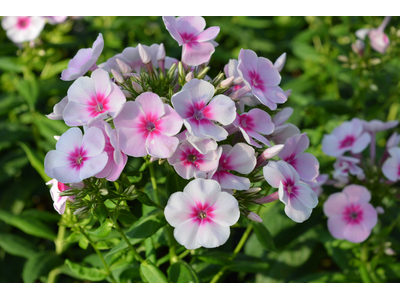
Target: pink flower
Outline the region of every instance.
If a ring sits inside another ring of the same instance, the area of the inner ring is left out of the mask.
[[[104,136],[102,132],[99,128],[89,128],[83,137],[80,128],[71,128],[60,137],[56,145],[56,150],[52,150],[47,153],[44,164],[45,166],[45,172],[49,177],[54,178],[58,181],[64,183],[76,183],[93,176],[103,170],[107,163],[108,159],[107,154],[104,150],[105,142]]]
[[[215,91],[214,87],[211,83],[201,80],[193,79],[184,85],[181,91],[172,96],[171,101],[178,114],[182,117],[184,125],[188,129],[189,133],[197,137],[208,139],[212,138],[217,141],[225,140],[228,135],[228,132],[220,126],[215,124],[216,121],[223,125],[227,125],[233,122],[236,116],[236,110],[234,102],[229,97],[222,95],[220,95],[213,97]]]
[[[329,175],[327,174],[322,174],[318,175],[315,181],[310,183],[310,186],[314,192],[315,192],[318,197],[322,194],[323,191],[322,186],[323,185],[326,183],[329,178]]]
[[[249,174],[254,168],[256,164],[255,152],[253,148],[243,143],[238,143],[233,147],[229,145],[223,145],[219,147],[222,148],[222,152],[221,156],[219,160],[219,165],[214,174],[212,174],[211,178],[219,182],[222,188],[226,189],[243,190],[248,190],[250,187],[250,180],[247,178],[234,175],[229,172],[231,170],[238,172],[242,174]]]
[[[242,49],[239,54],[239,58],[238,71],[246,85],[246,91],[251,91],[256,98],[263,104],[273,110],[277,109],[277,103],[285,103],[287,99],[285,92],[277,85],[281,82],[281,77],[279,73],[275,68],[271,61],[262,57],[258,57],[254,51]]]
[[[274,116],[272,120],[275,126],[275,128],[270,138],[275,144],[284,144],[288,138],[292,137],[296,134],[301,134],[300,130],[294,125],[290,123],[285,123],[292,114],[294,110],[290,107],[285,107]]]
[[[382,167],[382,171],[385,176],[385,177],[394,182],[398,181],[400,178],[400,147],[393,147],[388,149],[388,153],[389,153],[391,157],[385,161],[385,162]]]
[[[70,126],[75,126],[86,125],[91,119],[100,115],[104,119],[110,116],[114,118],[118,114],[126,100],[124,95],[117,85],[111,82],[108,73],[101,69],[97,69],[92,73],[90,78],[86,76],[78,78],[71,86],[68,90],[68,103],[63,112],[63,118],[66,124]]]
[[[361,161],[358,158],[345,156],[339,156],[334,164],[334,171],[333,178],[338,180],[339,182],[343,184],[347,184],[349,181],[349,174],[354,175],[352,176],[357,176],[358,179],[361,180],[365,179],[365,175],[363,169],[356,165]]]
[[[229,237],[230,233],[230,226],[234,225],[238,220],[240,216],[239,206],[237,200],[231,195],[225,192],[221,192],[221,187],[215,180],[195,179],[188,184],[182,192],[177,192],[171,195],[164,212],[166,219],[171,226],[175,227],[174,232],[174,236],[178,243],[184,246],[188,249],[196,249],[200,247],[213,248],[217,247],[225,243]]]
[[[391,129],[397,126],[399,122],[399,121],[396,120],[392,121],[384,122],[375,119],[370,121],[360,120],[363,126],[363,130],[370,133],[374,133],[383,131]]]
[[[196,16],[192,17],[188,16],[175,18],[171,16],[164,16],[163,19],[165,26],[173,38],[178,42],[179,46],[183,46],[182,51],[182,61],[189,66],[197,66],[210,60],[211,56],[215,51],[214,47],[218,45],[214,40],[220,31],[220,28],[216,26],[204,30],[206,24],[203,17]]]
[[[340,126],[336,127],[330,135],[325,135],[322,141],[322,149],[325,154],[332,156],[337,157],[341,155],[347,151],[350,151],[355,154],[360,153],[367,147],[371,140],[370,134],[366,132],[363,133],[363,127],[361,121],[357,119],[352,119],[351,122],[343,122]]]
[[[258,140],[267,146],[271,146],[270,142],[263,136],[260,134],[271,134],[274,130],[274,124],[272,123],[270,115],[266,112],[258,108],[254,108],[247,113],[243,113],[237,116],[233,124],[235,126],[240,130],[243,136],[247,143],[260,149],[262,146],[252,139],[254,138]]]
[[[193,147],[199,152],[202,154],[206,154],[208,152],[212,150],[216,150],[218,146],[216,142],[212,139],[206,139],[197,137],[192,135],[186,130],[183,131],[176,136],[179,140],[180,143],[186,141],[190,143],[192,147]]]
[[[53,179],[46,183],[46,185],[52,185],[51,190],[50,188],[50,193],[53,200],[54,204],[53,204],[56,211],[61,215],[65,212],[66,205],[66,201],[70,201],[73,202],[75,197],[76,196],[61,196],[60,193],[66,190],[72,189],[71,188],[71,187],[62,183],[57,181],[56,179]],[[78,189],[82,189],[85,185],[81,182],[78,183],[72,184],[71,185],[72,187]]]
[[[381,24],[378,28],[369,29],[365,28],[357,30],[355,33],[356,36],[361,39],[364,40],[367,35],[368,35],[370,42],[371,47],[376,51],[382,54],[384,54],[386,50],[390,43],[390,41],[386,34],[385,35],[384,30],[391,18],[392,17],[385,17]]]
[[[65,20],[69,17],[67,16],[46,16],[46,18],[49,24],[54,25],[59,24],[65,22]]]
[[[387,149],[391,149],[390,148],[399,146],[400,142],[400,134],[398,134],[395,132],[394,132],[387,141],[386,146]]]
[[[270,161],[263,169],[263,173],[266,180],[271,186],[278,189],[280,201],[285,204],[285,212],[287,216],[295,222],[302,223],[310,217],[312,210],[318,203],[318,198],[314,191],[306,184],[299,181],[300,177],[296,170],[290,165],[284,161]]]
[[[7,37],[14,43],[21,43],[27,41],[31,41],[37,38],[43,29],[45,25],[45,20],[43,17],[35,16],[31,17],[27,16],[3,16],[1,23],[3,28],[6,32]]]
[[[351,44],[351,45],[353,52],[357,54],[361,57],[364,55],[365,44],[362,40],[358,39],[357,38],[356,42]]]
[[[370,234],[372,229],[377,223],[377,213],[373,206],[369,202],[371,198],[371,194],[365,187],[358,185],[350,185],[345,187],[342,192],[332,194],[328,198],[323,207],[325,215],[328,217],[328,228],[333,237],[340,239],[345,239],[354,243],[359,243],[365,241]]]
[[[62,115],[65,108],[68,103],[68,98],[66,95],[61,101],[54,106],[53,111],[51,114],[46,115],[49,119],[56,120],[61,120],[63,119]]]
[[[191,145],[188,141],[184,141],[177,149],[172,156],[168,158],[168,162],[173,166],[175,170],[179,175],[185,179],[193,178],[195,173],[199,171],[203,172],[208,173],[214,170],[218,167],[219,159],[220,158],[222,149],[219,151],[212,150],[207,152],[203,154]]]
[[[305,132],[302,134],[297,134],[287,139],[283,148],[278,155],[279,158],[285,161],[292,166],[298,173],[302,181],[312,181],[318,176],[319,172],[319,163],[315,156],[309,153],[303,153],[309,146],[309,140]]]
[[[143,157],[149,155],[160,158],[169,158],[175,151],[179,142],[178,138],[173,136],[180,132],[182,125],[182,120],[178,114],[168,105],[163,103],[159,96],[150,92],[139,94],[135,101],[126,102],[120,114],[114,120],[114,125],[117,130],[119,138],[120,149],[128,155],[136,157]]]
[[[80,49],[74,57],[69,61],[67,69],[63,70],[61,74],[61,79],[65,81],[71,81],[76,79],[86,74],[89,70],[94,71],[97,67],[96,63],[99,57],[103,50],[104,45],[104,41],[101,32],[93,44],[92,48]]]
[[[102,171],[95,175],[95,177],[100,178],[105,178],[109,181],[116,181],[119,177],[127,162],[127,157],[119,148],[118,138],[116,130],[111,128],[111,126],[106,122],[102,120],[94,120],[93,124],[89,123],[89,128],[94,127],[100,128],[104,136],[105,140],[105,145],[104,150],[108,156],[108,161],[106,165]]]

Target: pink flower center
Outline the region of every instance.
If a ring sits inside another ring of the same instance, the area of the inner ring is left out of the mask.
[[[155,124],[152,122],[148,121],[146,125],[146,129],[150,132],[153,132],[156,128]]]
[[[184,164],[186,166],[193,165],[197,168],[201,167],[199,166],[203,161],[203,155],[195,149],[193,148],[191,149],[187,149],[186,151],[182,152],[180,159]]]
[[[199,120],[203,119],[204,116],[202,111],[196,111],[194,114],[194,118],[197,120]]]
[[[200,219],[205,219],[207,217],[207,213],[204,211],[199,211],[198,216]]]
[[[59,181],[57,186],[59,190],[60,192],[61,190],[61,192],[72,188],[60,182]]]
[[[343,139],[340,143],[339,149],[340,148],[342,148],[351,147],[355,141],[355,137],[353,136],[346,136],[345,139]]]
[[[70,163],[70,167],[74,169],[80,170],[84,163],[88,158],[87,156],[86,158],[86,151],[81,148],[75,148],[75,150],[69,153],[69,155],[68,159]]]
[[[344,221],[348,224],[359,224],[363,219],[363,211],[360,206],[361,205],[355,204],[351,204],[347,206],[346,206],[342,214],[343,216]]]
[[[400,163],[398,166],[398,171],[397,174],[399,178],[400,176]]]
[[[109,102],[108,98],[101,94],[97,94],[99,95],[92,96],[90,101],[88,101],[87,105],[87,109],[89,113],[90,117],[95,117],[99,115],[101,113],[108,110],[109,108]]]
[[[287,181],[283,181],[284,190],[289,194],[289,196],[293,194],[295,197],[297,194],[298,188],[292,180],[293,179],[288,179]]]
[[[254,126],[254,122],[253,118],[249,117],[248,114],[243,114],[239,116],[240,118],[240,123],[242,128],[247,129],[247,128],[252,129]]]
[[[263,91],[264,91],[264,83],[259,74],[255,71],[249,71],[248,75],[250,78],[250,84],[253,88],[257,88]]]
[[[196,206],[192,207],[191,219],[192,218],[194,219],[192,220],[200,225],[201,225],[205,223],[212,222],[212,218],[215,217],[213,213],[214,209],[211,205],[211,208],[207,202],[203,204],[200,202],[196,202]]]
[[[29,25],[31,21],[31,18],[29,17],[19,17],[17,21],[17,28],[20,29],[26,29]]]
[[[225,154],[223,153],[220,158],[219,163],[219,165],[217,171],[227,170],[231,170],[232,168],[230,164],[230,162],[231,158]]]
[[[194,34],[182,33],[180,33],[181,36],[185,43],[194,42],[196,39]]]

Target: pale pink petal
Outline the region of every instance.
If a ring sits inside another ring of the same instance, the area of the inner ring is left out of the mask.
[[[339,239],[345,239],[344,232],[348,226],[346,221],[345,221],[341,215],[339,215],[329,216],[327,224],[329,232],[331,233],[334,238]]]
[[[137,157],[145,157],[148,153],[145,146],[148,134],[136,128],[127,128],[123,127],[118,129],[119,144],[121,151],[130,156]]]
[[[108,161],[108,156],[106,152],[104,152],[99,155],[92,157],[88,157],[86,161],[84,161],[80,170],[80,179],[79,181],[82,181],[84,179],[94,176],[103,170],[106,165]]]
[[[167,158],[171,156],[175,151],[180,141],[175,137],[170,137],[162,134],[157,131],[154,131],[149,134],[146,141],[145,146],[149,155],[160,158]]]
[[[161,131],[164,135],[171,136],[176,135],[180,131],[183,124],[182,118],[179,116],[177,112],[168,105],[164,104],[164,109],[165,113],[155,124],[157,129]]]
[[[205,136],[201,133],[200,132],[199,121],[194,118],[190,118],[186,119],[183,119],[183,123],[187,129],[190,134],[197,137],[204,138],[210,138],[207,136]]]
[[[277,127],[285,123],[289,118],[292,114],[294,110],[290,107],[285,107],[274,116],[272,120],[275,125],[275,127]]]
[[[92,58],[93,50],[89,48],[85,49],[80,49],[74,57],[69,61],[67,69],[64,69],[61,74],[61,80],[67,81],[71,81],[76,79],[81,76],[85,75],[92,66],[96,61],[98,59]]]
[[[142,109],[148,120],[154,123],[165,114],[164,105],[164,104],[158,95],[151,92],[146,92],[141,94],[136,98],[136,102],[139,102]]]
[[[69,164],[68,155],[69,154],[59,151],[55,150],[51,150],[46,154],[44,162],[44,170],[47,175],[52,178],[55,178],[55,175],[53,173],[54,168],[64,166]]]
[[[259,144],[249,136],[249,134],[241,127],[239,127],[239,131],[240,130],[242,134],[244,139],[245,139],[247,143],[257,148],[261,148],[262,146]]]
[[[394,182],[396,182],[400,176],[399,175],[399,163],[395,157],[391,157],[385,161],[382,167],[382,171],[385,177]]]
[[[166,206],[164,211],[165,217],[167,221],[171,226],[175,227],[184,222],[190,219],[193,211],[196,207],[196,205],[190,197],[186,194],[182,192],[176,192],[171,195]]]
[[[68,103],[68,98],[66,95],[63,99],[54,106],[53,111],[51,114],[46,115],[49,119],[56,120],[61,120],[63,119],[62,115],[65,108]]]
[[[390,149],[388,149],[388,154],[389,152],[390,156],[396,159],[397,163],[400,163],[400,147],[393,147]]]
[[[274,161],[270,161],[267,166],[264,166],[263,170],[263,174],[265,179],[268,183],[270,185],[275,188],[279,187],[280,182],[285,181],[286,181],[285,178],[281,172],[279,168],[278,163]]]
[[[253,148],[243,143],[237,143],[229,152],[229,168],[242,174],[249,174],[254,168],[256,164],[255,151]]]
[[[190,98],[191,100],[194,104],[199,103],[207,104],[212,98],[214,94],[215,90],[214,86],[210,83],[206,81],[194,78],[184,85],[183,90],[187,90],[190,94]]]
[[[365,132],[358,138],[357,139],[354,143],[351,150],[352,153],[359,153],[361,152],[367,147],[371,140],[371,137],[369,133]]]
[[[276,86],[280,83],[281,79],[281,77],[279,73],[275,68],[271,61],[269,59],[262,57],[258,57],[257,62],[257,72],[260,76],[262,79],[264,87],[265,86]]]
[[[87,129],[84,136],[83,137],[81,145],[83,149],[85,152],[85,156],[89,157],[96,156],[103,152],[105,144],[105,139],[102,130],[96,127],[92,127],[88,129]]]
[[[288,123],[284,125],[281,126],[286,126],[284,129],[277,134],[273,133],[273,139],[272,139],[275,143],[276,144],[284,144],[287,139],[288,138],[296,134],[301,134],[300,130],[294,125],[290,123]]]
[[[288,217],[294,221],[298,223],[302,223],[310,217],[312,212],[312,208],[307,208],[309,207],[304,206],[302,202],[295,198],[290,198],[287,205],[285,205],[285,212]]]
[[[191,99],[192,98],[190,93],[189,90],[184,89],[177,93],[172,96],[171,101],[175,110],[183,119],[192,117],[191,110],[192,112],[193,103]],[[194,79],[190,81],[189,82],[190,82],[194,80]],[[186,87],[188,83],[185,85]]]
[[[112,83],[111,84],[111,92],[108,97],[108,104],[109,108],[108,113],[111,116],[115,118],[122,109],[123,105],[126,101],[126,98],[122,91],[120,90],[116,84]]]
[[[318,203],[318,198],[314,191],[307,185],[303,183],[300,182],[296,184],[297,189],[296,192],[296,198],[305,206],[309,208],[315,208]]]
[[[91,73],[91,78],[93,81],[95,88],[95,90],[97,95],[102,95],[106,97],[110,94],[111,90],[111,83],[109,73],[101,69],[97,69]]]
[[[178,243],[184,246],[188,249],[190,250],[199,248],[201,246],[198,241],[198,234],[199,228],[197,218],[196,216],[195,218],[187,220],[187,221],[180,223],[176,226],[174,232],[174,236]]]
[[[235,103],[228,97],[224,95],[218,95],[212,99],[208,105],[203,112],[206,117],[211,120],[217,121],[223,125],[227,125],[232,123],[236,117],[236,110]]]
[[[216,26],[212,26],[214,27],[210,27],[205,30],[197,35],[196,37],[196,41],[199,42],[206,42],[215,39],[218,34],[220,30],[220,27]]]
[[[247,131],[248,135],[256,139],[266,145],[270,147],[271,145],[271,144],[268,139],[267,139],[263,136],[261,135],[257,132],[253,130],[249,129]]]
[[[231,195],[225,192],[221,192],[220,196],[219,196],[217,201],[213,204],[212,209],[213,209],[212,213],[213,215],[212,220],[217,223],[223,226],[231,226],[235,224],[239,220],[240,214],[238,205],[238,201]]]
[[[209,42],[204,42],[200,43],[194,42],[190,42],[192,43],[187,43],[183,45],[182,54],[182,61],[191,66],[197,66],[210,60],[211,56],[215,51],[215,49],[213,45]]]
[[[228,135],[228,132],[222,127],[218,125],[217,125],[210,121],[206,119],[202,119],[200,123],[199,128],[200,135],[206,137],[211,138],[217,141],[221,141],[226,139]],[[195,135],[194,132],[193,135]]]
[[[358,204],[364,203],[368,203],[371,199],[371,194],[369,190],[363,186],[353,184],[345,187],[342,192],[346,194],[350,203],[360,203]]]
[[[123,170],[126,165],[128,159],[127,156],[119,151],[121,154],[122,159],[120,164],[117,164],[115,161],[113,167],[110,173],[106,178],[109,181],[116,181],[120,176]]]
[[[181,161],[183,162],[178,162],[172,165],[177,173],[183,178],[188,180],[194,177],[194,174],[196,170],[195,166],[192,164],[186,163],[186,161]]]
[[[322,141],[322,151],[326,154],[330,156],[337,157],[343,154],[345,152],[341,149],[339,149],[339,141],[337,137],[333,135],[325,135]]]
[[[251,125],[251,129],[263,134],[271,134],[274,130],[275,126],[272,122],[270,115],[266,112],[260,109],[256,108],[254,108],[248,112],[248,117],[252,118],[253,121]]]
[[[75,149],[80,147],[82,142],[82,131],[78,128],[71,128],[68,130],[61,136],[56,145],[56,149],[65,153],[68,154]]]
[[[371,230],[366,229],[363,225],[362,223],[358,224],[351,224],[347,225],[343,233],[344,238],[349,241],[355,243],[360,243],[366,240],[369,236],[371,232]]]
[[[70,103],[71,101],[80,103],[84,105],[88,105],[91,100],[96,97],[94,81],[90,78],[85,76],[86,77],[81,77],[76,80],[70,87],[67,92],[69,101]]]
[[[270,101],[280,104],[284,103],[287,101],[287,97],[284,91],[278,86],[268,86],[264,88],[266,88],[265,95],[268,99]]]
[[[63,166],[55,167],[53,170],[54,178],[56,178],[59,182],[66,183],[80,182],[83,179],[80,179],[80,172],[78,169],[71,167],[68,165],[61,165]],[[92,176],[94,175],[93,173]]]
[[[248,75],[249,71],[257,71],[257,54],[253,51],[249,49],[241,49],[239,55],[239,63],[237,69],[242,78],[248,83],[250,81],[250,77]]]
[[[277,104],[269,99],[264,93],[263,91],[259,89],[254,88],[253,87],[252,92],[257,99],[263,104],[272,110],[274,110],[277,108]]]
[[[63,112],[62,118],[64,119],[65,123],[69,126],[79,126],[86,125],[90,119],[90,117],[87,111],[87,106],[77,102],[69,101],[71,102],[68,102]]]
[[[275,61],[274,66],[274,68],[279,72],[281,72],[285,64],[286,60],[286,53],[284,53]]]
[[[178,31],[176,23],[176,18],[172,16],[163,16],[162,18],[167,29],[170,33],[173,38],[178,42],[179,46],[181,46],[184,42],[179,32]]]
[[[315,156],[309,153],[302,153],[298,155],[297,155],[295,159],[294,159],[290,162],[293,167],[295,168],[299,175],[301,179],[307,181],[311,181],[318,177],[319,171],[319,163]]]
[[[250,187],[250,180],[247,178],[237,176],[230,173],[226,171],[217,171],[212,177],[212,179],[216,180],[220,183],[221,187],[225,189],[244,190],[248,190]]]
[[[214,180],[197,179],[190,182],[184,189],[184,193],[188,194],[194,201],[197,205],[199,203],[204,206],[209,207],[214,204],[214,203],[218,198],[221,192],[221,186]]]
[[[283,160],[287,160],[291,158],[295,157],[301,153],[303,153],[309,146],[309,140],[305,132],[304,134],[298,135],[299,134],[294,135],[286,140],[284,148],[283,148],[279,154],[279,157]]]
[[[195,36],[197,35],[205,29],[206,23],[203,17],[197,16],[184,16],[182,17],[178,17],[176,20],[176,27],[178,31],[181,35],[184,33]]]
[[[346,206],[350,203],[348,199],[346,194],[342,192],[338,192],[338,193],[331,194],[326,201],[323,206],[323,210],[325,215],[330,218],[334,216],[342,216],[344,210]]]
[[[229,226],[223,226],[217,223],[212,221],[208,222],[203,222],[199,227],[197,237],[198,243],[202,246],[206,248],[214,248],[219,246],[225,243],[228,239],[230,234],[230,230]]]
[[[363,212],[362,218],[361,222],[366,229],[369,230],[370,230],[376,226],[378,220],[377,215],[378,214],[376,210],[372,205],[368,203],[363,203],[365,204],[362,204],[361,208]]]

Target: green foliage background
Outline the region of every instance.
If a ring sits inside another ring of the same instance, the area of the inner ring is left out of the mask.
[[[53,121],[45,117],[66,94],[71,83],[59,80],[61,72],[79,49],[90,47],[101,31],[105,42],[104,50],[98,61],[102,62],[130,46],[134,47],[139,43],[147,45],[163,42],[168,56],[180,58],[181,49],[168,33],[160,17],[84,17],[79,19],[68,19],[65,23],[54,26],[48,23],[32,49],[25,44],[20,49],[6,37],[4,30],[0,29],[0,143],[0,282],[48,282],[56,278],[58,282],[104,281],[106,277],[101,271],[101,263],[85,238],[77,233],[71,235],[64,251],[57,253],[57,240],[59,216],[53,209],[49,189],[45,184],[49,179],[43,170],[44,155],[55,147],[54,135],[60,135],[70,128],[61,121]],[[358,28],[378,27],[383,17],[205,17],[208,26],[220,26],[221,30],[216,40],[219,44],[210,62],[210,75],[216,76],[231,59],[237,59],[241,48],[254,50],[257,54],[275,61],[283,52],[287,52],[287,61],[282,73],[282,89],[293,89],[286,106],[294,107],[294,113],[289,120],[309,135],[311,145],[308,151],[317,157],[321,165],[321,173],[330,173],[334,159],[323,154],[321,150],[322,137],[343,121],[356,117],[363,119],[399,120],[400,30],[398,17],[393,17],[386,30],[391,42],[386,54],[382,55],[367,46],[363,59],[351,52],[351,43],[356,40],[354,33]],[[386,255],[384,250],[388,242],[395,253],[400,253],[399,224],[390,222],[399,216],[399,204],[389,199],[385,200],[388,206],[377,227],[372,241],[362,246],[333,239],[327,230],[322,204],[329,194],[338,190],[330,186],[320,198],[320,203],[309,220],[302,224],[296,224],[284,215],[282,203],[269,204],[262,212],[263,223],[272,235],[276,250],[272,251],[260,243],[256,233],[262,234],[262,229],[256,230],[222,280],[228,282],[398,282],[400,277],[399,255]],[[231,236],[226,244],[216,249],[199,249],[189,261],[184,261],[165,271],[171,281],[187,280],[207,282],[225,264],[223,251],[231,252],[245,230],[244,221],[231,231]],[[113,274],[121,282],[140,282],[139,269],[130,252],[126,251],[115,256],[106,256],[106,261],[114,265]],[[149,239],[140,242],[139,250],[152,249],[160,258],[164,253],[166,243],[161,234],[156,233],[152,248],[147,247]],[[95,242],[108,250],[120,241],[113,231],[106,239],[96,237]],[[135,201],[130,209],[137,218],[143,215],[141,202]],[[157,172],[159,184],[168,181],[168,172],[163,168]],[[384,132],[377,135],[377,145],[383,148],[389,133]],[[167,188],[159,190],[165,202],[173,189],[170,181]],[[152,199],[151,186],[141,186]],[[189,262],[197,275],[185,266]],[[146,172],[142,182],[150,181]],[[378,149],[378,158],[383,152]]]

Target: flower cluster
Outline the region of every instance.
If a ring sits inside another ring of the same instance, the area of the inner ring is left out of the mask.
[[[324,204],[324,212],[328,219],[328,229],[335,238],[344,239],[356,243],[362,242],[368,238],[372,229],[378,223],[377,214],[382,209],[379,205],[375,208],[370,204],[371,196],[370,190],[379,193],[400,179],[400,136],[394,132],[387,142],[383,155],[379,161],[376,157],[376,133],[394,128],[398,125],[398,121],[390,121],[385,123],[379,120],[366,121],[355,118],[348,122],[344,122],[333,130],[331,134],[323,136],[322,149],[328,155],[336,157],[334,167],[332,184],[338,187],[344,187],[342,192],[332,194]],[[369,146],[369,158],[363,157],[362,153]],[[374,199],[374,193],[372,197],[376,204],[381,204],[381,199]]]
[[[103,49],[104,43],[101,33],[91,48],[79,50],[60,76],[63,81],[73,81],[66,95],[47,117],[63,121],[71,128],[59,138],[55,149],[45,156],[45,171],[59,191],[68,190],[59,196],[53,196],[58,213],[64,213],[66,200],[79,204],[81,192],[72,185],[91,186],[91,178],[104,178],[100,185],[114,180],[117,186],[130,157],[143,157],[148,164],[157,160],[161,163],[167,162],[184,180],[190,180],[182,192],[172,193],[164,210],[168,223],[175,228],[174,235],[177,241],[190,250],[201,246],[211,248],[225,244],[230,234],[230,227],[238,221],[240,214],[258,223],[262,219],[253,211],[255,207],[278,199],[285,204],[285,214],[295,222],[302,222],[308,219],[318,202],[317,194],[323,181],[319,176],[319,162],[313,155],[304,152],[309,146],[309,138],[294,125],[286,122],[294,111],[289,106],[279,110],[277,106],[286,103],[291,91],[284,91],[279,86],[286,53],[274,63],[250,50],[242,49],[237,60],[230,60],[221,73],[213,79],[207,75],[209,62],[218,44],[214,41],[219,32],[219,27],[206,28],[205,20],[201,17],[163,17],[166,28],[182,48],[181,60],[165,56],[164,44],[141,45],[125,48],[122,52],[102,63],[97,61]],[[259,188],[267,183],[278,191],[268,194],[268,190]],[[75,193],[66,189],[76,189],[75,198],[61,196]],[[90,70],[90,76],[84,76]]]

